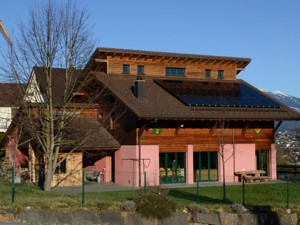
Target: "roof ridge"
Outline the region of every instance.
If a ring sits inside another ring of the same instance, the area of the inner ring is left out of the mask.
[[[242,57],[224,56],[210,55],[202,54],[186,53],[166,52],[162,51],[142,50],[129,49],[117,48],[102,47],[98,47],[96,51],[111,53],[116,53],[135,54],[145,55],[158,56],[168,56],[182,58],[193,58],[198,59],[196,58],[203,59],[211,59],[230,60],[234,60],[239,61],[246,62],[250,63],[251,59],[252,58]]]

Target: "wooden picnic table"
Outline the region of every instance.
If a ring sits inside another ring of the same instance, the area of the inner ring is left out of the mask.
[[[243,181],[244,178],[246,182],[248,182],[252,183],[254,181],[260,181],[258,182],[266,181],[271,178],[263,175],[261,175],[267,173],[263,170],[250,170],[246,171],[247,170],[243,171],[237,171],[236,170],[235,175],[239,176],[239,180],[240,182]]]

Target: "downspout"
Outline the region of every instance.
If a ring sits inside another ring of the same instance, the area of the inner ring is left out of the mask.
[[[141,164],[141,138],[144,131],[148,123],[147,121],[146,123],[145,123],[139,128],[138,133],[138,171],[139,175],[138,179],[139,183],[139,187],[141,187],[142,180],[141,177],[141,171],[142,173]]]

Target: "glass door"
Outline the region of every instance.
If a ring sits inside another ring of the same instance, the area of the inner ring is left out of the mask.
[[[161,153],[159,154],[160,162],[160,169],[159,173],[160,179],[160,183],[184,183],[186,179],[185,178],[185,153],[177,152],[173,153]]]
[[[195,183],[199,178],[199,181],[217,181],[218,179],[218,152],[194,152],[194,179]]]
[[[260,150],[256,151],[256,156],[257,170],[264,170],[266,173],[263,175],[269,176],[269,151],[267,150]]]

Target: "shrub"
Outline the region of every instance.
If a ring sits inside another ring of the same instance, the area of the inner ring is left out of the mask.
[[[136,204],[137,212],[143,217],[148,219],[152,218],[163,219],[170,217],[176,209],[176,203],[168,198],[168,189],[162,189],[159,187],[152,187],[147,190],[147,193],[140,192],[139,196],[136,200]]]
[[[113,204],[110,202],[102,201],[104,202],[96,202],[96,208],[99,210],[104,210],[110,208]]]
[[[126,200],[126,201],[122,203],[121,208],[125,210],[126,211],[131,212],[135,211],[136,207],[135,202],[131,200]]]

